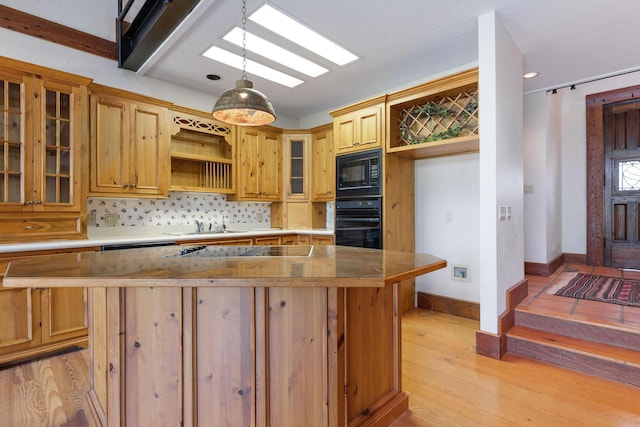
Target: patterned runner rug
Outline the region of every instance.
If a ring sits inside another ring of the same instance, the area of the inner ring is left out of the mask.
[[[620,278],[614,278],[603,276],[580,273],[578,273],[568,284],[555,291],[555,295],[617,304],[635,307],[640,307],[640,281]]]

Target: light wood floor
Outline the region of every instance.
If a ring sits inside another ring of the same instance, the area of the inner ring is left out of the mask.
[[[403,387],[410,397],[410,412],[394,423],[393,427],[438,426],[640,426],[640,389],[609,381],[510,355],[498,361],[475,354],[475,333],[479,326],[478,321],[417,309],[403,316],[402,346],[403,350]],[[82,395],[88,386],[86,351],[77,351],[0,370],[0,426],[21,427],[54,426],[86,426],[87,422],[82,409]]]

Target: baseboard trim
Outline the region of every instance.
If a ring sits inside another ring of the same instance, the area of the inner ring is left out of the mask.
[[[431,294],[424,292],[417,292],[417,306],[421,308],[458,316],[480,321],[480,305],[477,303]]]
[[[538,275],[548,277],[556,270],[565,262],[565,256],[566,255],[562,254],[550,262],[545,264],[541,263],[525,262],[524,265],[525,274]]]
[[[567,263],[582,264],[587,265],[587,255],[585,254],[577,254],[565,253],[564,256],[564,262]]]
[[[506,292],[506,311],[498,318],[498,334],[481,331],[476,331],[476,353],[485,356],[497,359],[501,359],[507,351],[507,331],[513,327],[515,323],[515,307],[527,297],[528,293],[528,281],[525,279],[510,287]]]

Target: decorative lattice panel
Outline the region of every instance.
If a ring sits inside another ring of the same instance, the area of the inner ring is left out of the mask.
[[[422,105],[416,105],[402,110],[399,122],[399,145],[406,145],[418,144],[449,139],[458,137],[478,135],[479,128],[478,107],[478,89],[471,91],[465,91],[453,96],[447,96],[434,99]]]

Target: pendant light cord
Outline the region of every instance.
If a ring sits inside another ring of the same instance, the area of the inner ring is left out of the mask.
[[[246,24],[247,20],[246,13],[246,0],[243,0],[242,15],[242,56],[243,60],[242,64],[243,68],[242,79],[247,81],[246,68],[247,61],[246,58]]]

